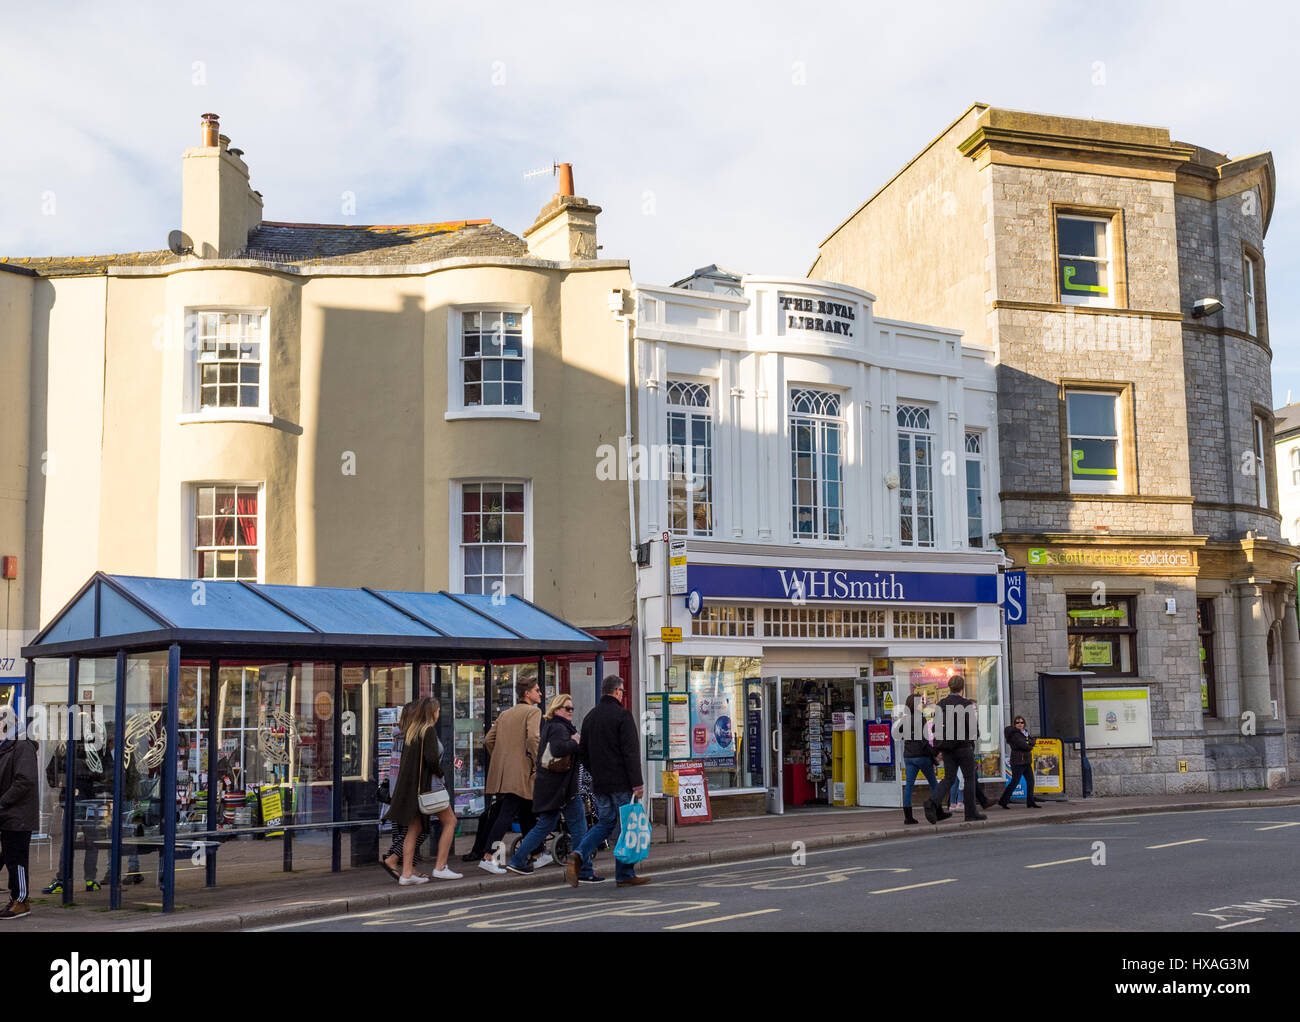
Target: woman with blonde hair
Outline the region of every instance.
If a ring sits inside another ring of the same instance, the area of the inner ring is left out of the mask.
[[[395,826],[406,827],[402,856],[402,873],[398,881],[403,886],[426,883],[430,877],[415,874],[412,866],[419,837],[429,829],[429,820],[419,809],[419,795],[429,791],[434,777],[442,778],[442,747],[435,730],[440,712],[439,702],[431,698],[417,700],[404,733],[404,748],[397,780],[392,793],[389,816]],[[456,824],[453,810],[448,805],[437,814],[442,825],[432,877],[445,880],[461,879],[461,875],[448,869],[447,860]]]
[[[392,839],[389,849],[380,860],[382,866],[395,880],[400,878],[399,870],[407,827],[401,824],[392,824]],[[393,756],[400,764],[405,745],[405,732],[411,722],[413,713],[419,702],[419,698],[405,704],[402,709],[396,730],[393,736]],[[419,860],[420,853],[427,836],[422,834],[417,840],[416,860]],[[391,813],[386,817],[392,822]],[[391,790],[387,797],[391,802]],[[385,785],[390,783],[386,778]]]
[[[523,839],[507,866],[510,871],[526,875],[533,873],[534,867],[528,860],[531,854],[543,844],[562,815],[568,828],[572,848],[578,848],[587,832],[585,808],[578,790],[578,750],[580,735],[572,723],[574,708],[571,695],[562,693],[552,697],[540,725],[539,742],[539,762],[534,784],[532,808],[537,818],[536,824]],[[603,879],[594,873],[593,864],[586,862],[579,877],[581,883],[600,883]]]

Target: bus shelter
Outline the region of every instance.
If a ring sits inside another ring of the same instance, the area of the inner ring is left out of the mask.
[[[42,815],[32,849],[46,848],[45,876],[61,878],[64,904],[77,892],[108,888],[109,908],[122,908],[124,887],[138,886],[173,910],[179,869],[187,884],[216,886],[218,864],[238,879],[315,864],[339,872],[349,844],[348,866],[369,865],[377,860],[384,792],[398,770],[393,740],[402,705],[423,696],[440,700],[439,736],[458,815],[472,818],[485,807],[483,735],[499,711],[514,703],[518,683],[537,679],[545,696],[553,694],[556,656],[594,655],[598,699],[606,643],[519,597],[295,586],[123,576],[96,573],[21,652],[27,661],[23,696],[12,709],[20,731],[40,745]],[[157,854],[156,876],[140,862]],[[106,875],[98,880],[100,855],[107,856]],[[33,887],[42,874],[33,861]]]

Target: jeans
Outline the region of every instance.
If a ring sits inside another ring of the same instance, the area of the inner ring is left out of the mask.
[[[598,823],[590,829],[576,851],[583,861],[583,868],[587,868],[594,854],[594,850],[607,838],[615,845],[621,828],[620,817],[620,808],[632,802],[632,791],[622,791],[609,794],[596,793],[594,797],[597,807]],[[634,866],[623,863],[615,859],[615,882],[622,882],[635,877]]]
[[[929,784],[932,793],[937,786],[936,773],[934,769],[933,762],[929,756],[909,757],[904,758],[905,770],[905,790],[903,800],[903,806],[909,809],[912,805],[912,793],[918,772],[924,775]]]
[[[569,832],[571,847],[577,850],[588,833],[584,806],[580,797],[575,795],[559,809],[538,814],[536,824],[523,838],[518,849],[508,864],[522,870],[533,852],[540,848],[549,834],[556,829],[559,818],[563,816]],[[590,879],[594,874],[593,865],[585,859],[579,877]]]

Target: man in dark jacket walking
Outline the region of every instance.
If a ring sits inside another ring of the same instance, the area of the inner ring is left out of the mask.
[[[977,790],[974,744],[979,735],[975,700],[963,698],[964,678],[960,675],[955,675],[948,681],[949,695],[937,703],[935,722],[936,748],[943,754],[944,778],[922,806],[928,823],[936,824],[942,815],[942,802],[955,782],[958,768],[967,780],[972,796]],[[965,800],[965,817],[967,821],[988,819],[977,807],[976,798],[968,796]]]
[[[577,887],[580,872],[606,837],[616,843],[620,827],[620,808],[642,794],[643,786],[638,729],[633,716],[622,704],[624,686],[621,678],[615,675],[603,679],[601,701],[586,716],[580,729],[579,757],[590,773],[597,807],[598,821],[571,856],[566,873],[569,886]],[[632,865],[615,860],[615,876],[617,887],[647,884],[650,878],[636,876]]]
[[[25,739],[8,738],[0,743],[0,856],[8,870],[10,897],[9,905],[0,914],[0,920],[19,918],[29,913],[28,896],[28,869],[31,834],[39,825],[38,796],[38,759],[35,743]]]
[[[1017,716],[1012,724],[1005,729],[1004,734],[1010,750],[1011,777],[998,801],[1001,808],[1009,810],[1009,801],[1021,777],[1025,778],[1026,790],[1026,807],[1037,808],[1042,805],[1034,800],[1034,781],[1031,750],[1037,739],[1028,735],[1025,718]]]

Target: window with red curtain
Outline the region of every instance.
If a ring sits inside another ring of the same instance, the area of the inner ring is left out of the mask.
[[[195,576],[204,579],[257,581],[259,562],[258,507],[259,489],[256,485],[209,484],[195,486]]]

